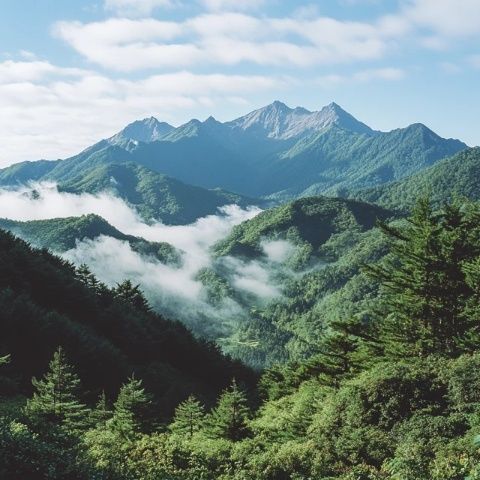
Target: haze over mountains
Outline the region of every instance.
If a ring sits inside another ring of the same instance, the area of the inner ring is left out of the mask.
[[[12,186],[31,181],[56,181],[60,188],[76,192],[95,192],[108,187],[140,209],[145,218],[155,213],[167,223],[186,223],[215,212],[218,207],[233,202],[243,205],[256,202],[251,197],[280,201],[316,194],[340,195],[402,179],[466,148],[465,144],[458,140],[441,138],[421,123],[387,132],[375,131],[332,102],[315,113],[299,107],[293,109],[278,101],[230,122],[221,123],[210,116],[206,121],[193,120],[176,128],[152,117],[134,122],[115,135],[88,148],[76,156],[63,160],[19,163],[0,171],[0,185]],[[151,201],[158,191],[163,191],[162,202]]]
[[[111,286],[128,275],[141,284],[150,302],[162,313],[185,322],[197,335],[216,341],[226,351],[259,368],[281,359],[302,357],[315,343],[294,331],[299,305],[291,312],[281,303],[293,283],[310,285],[312,274],[319,283],[316,296],[328,298],[331,291],[339,291],[357,275],[363,258],[377,258],[377,253],[370,253],[375,222],[392,218],[409,210],[419,196],[432,192],[435,207],[457,195],[478,199],[477,173],[480,166],[479,148],[469,149],[459,140],[441,138],[421,123],[387,132],[375,131],[332,102],[315,113],[276,102],[224,124],[211,117],[202,122],[194,119],[176,128],[153,117],[133,122],[118,133],[65,160],[25,162],[0,170],[1,199],[19,206],[0,214],[0,226],[40,247],[48,247],[77,263],[87,262],[100,279]],[[277,326],[275,314],[264,313],[262,327],[275,341],[279,348],[269,344],[253,349],[242,346],[244,341],[256,343],[263,334],[252,326],[259,320],[250,313],[276,298],[276,311],[284,311],[282,324]],[[247,223],[259,210],[248,210],[249,205],[267,210]],[[357,300],[345,299],[343,304],[357,309]],[[51,203],[62,202],[67,208],[48,208]],[[236,212],[221,207],[236,204]],[[188,284],[188,296],[178,294]],[[53,189],[42,181],[57,185]],[[298,291],[293,289],[294,304]]]

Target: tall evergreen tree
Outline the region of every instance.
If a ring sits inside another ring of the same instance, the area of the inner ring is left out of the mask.
[[[80,387],[80,381],[72,366],[68,363],[63,349],[59,347],[55,352],[52,360],[49,365],[49,369],[42,379],[38,380],[34,378],[32,381],[35,391],[32,398],[28,401],[25,410],[28,417],[35,422],[46,427],[50,423],[64,427],[68,430],[75,431],[85,426],[89,410],[79,401],[78,394]]]
[[[175,411],[175,415],[173,421],[170,426],[170,429],[173,433],[184,436],[190,439],[193,437],[194,433],[199,431],[203,426],[205,419],[205,407],[192,395],[178,406]]]
[[[113,417],[107,422],[109,427],[125,438],[130,439],[140,432],[142,427],[142,421],[144,420],[146,411],[150,405],[150,396],[147,394],[142,386],[142,381],[136,379],[132,376],[127,383],[122,386],[114,406]]]
[[[427,199],[422,199],[417,205],[407,223],[399,226],[380,224],[384,233],[390,240],[391,254],[383,263],[366,267],[367,273],[380,282],[383,288],[383,302],[378,312],[386,354],[395,356],[416,355],[424,356],[433,353],[456,355],[462,350],[465,337],[469,335],[470,323],[465,321],[464,309],[473,292],[467,281],[462,266],[480,254],[480,213],[478,205],[454,203],[437,212],[433,211]]]
[[[109,408],[106,396],[103,390],[100,396],[94,409],[92,409],[90,417],[93,425],[100,426],[106,426],[107,421],[112,417],[112,412]]]
[[[113,292],[116,297],[132,305],[136,308],[145,311],[150,311],[151,309],[139,285],[133,285],[131,281],[127,279],[121,283],[117,284]]]
[[[76,276],[83,284],[92,289],[96,290],[100,283],[93,273],[91,271],[89,267],[85,264],[81,264],[76,270]]]
[[[358,338],[351,334],[346,326],[340,323],[336,323],[323,337],[320,344],[320,352],[319,356],[322,361],[324,372],[333,380],[332,384],[337,385],[341,379],[351,376],[359,370],[360,363],[356,355],[359,349]]]
[[[234,378],[230,387],[224,391],[220,397],[216,407],[210,415],[208,432],[216,438],[222,438],[234,441],[240,440],[249,434],[248,423],[250,415],[246,394],[244,390],[238,386]]]

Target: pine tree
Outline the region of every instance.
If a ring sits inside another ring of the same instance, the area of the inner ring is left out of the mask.
[[[248,423],[250,415],[246,394],[244,390],[239,387],[234,379],[230,387],[222,393],[216,407],[210,415],[208,432],[215,438],[223,438],[233,441],[237,441],[245,438],[248,434]]]
[[[83,284],[92,289],[96,290],[100,283],[98,280],[86,264],[81,264],[76,270],[76,276]]]
[[[100,426],[106,426],[107,421],[112,417],[112,412],[109,408],[106,396],[103,390],[95,407],[91,412],[90,418],[93,425]]]
[[[107,423],[108,427],[118,433],[123,437],[127,439],[133,438],[141,430],[146,411],[150,405],[150,396],[147,394],[142,386],[142,381],[136,379],[132,376],[127,383],[122,386],[114,406],[113,417]]]
[[[170,426],[170,430],[175,434],[182,435],[190,439],[193,437],[194,433],[199,431],[203,426],[205,419],[205,407],[192,395],[178,406],[175,411],[175,415],[173,421]]]
[[[453,203],[439,212],[433,212],[428,200],[423,198],[416,206],[406,225],[396,226],[380,224],[384,233],[390,240],[391,254],[386,261],[378,265],[366,267],[367,273],[381,283],[383,291],[381,307],[377,313],[386,354],[397,357],[409,355],[422,356],[437,353],[454,356],[461,352],[463,339],[468,335],[469,323],[465,322],[464,309],[473,292],[466,280],[462,265],[480,254],[479,229],[480,214],[477,205]]]
[[[345,329],[341,330],[339,325],[336,329],[330,329],[328,333],[324,335],[320,345],[320,357],[322,361],[325,374],[333,380],[333,384],[337,385],[339,380],[351,376],[359,370],[359,362],[354,358],[358,350],[358,339],[352,335]]]
[[[54,354],[53,358],[49,365],[49,369],[42,379],[32,379],[32,383],[35,389],[34,395],[27,403],[25,410],[28,417],[40,426],[46,426],[50,423],[61,426],[71,431],[75,431],[84,427],[89,410],[79,401],[78,394],[80,387],[80,381],[73,368],[67,361],[63,350],[60,346]]]
[[[118,298],[140,310],[146,311],[150,311],[151,309],[139,285],[134,286],[130,280],[126,280],[121,283],[117,285],[113,291],[114,295]]]
[[[104,299],[111,297],[111,292],[109,288],[103,283],[99,281],[86,264],[81,264],[75,271],[77,279],[83,283],[87,287],[95,293]]]
[[[480,256],[474,260],[469,262],[465,262],[463,266],[463,270],[466,276],[466,281],[474,293],[473,294],[466,304],[466,307],[463,313],[465,323],[468,324],[468,329],[464,335],[460,340],[463,346],[466,351],[477,351],[480,344]]]

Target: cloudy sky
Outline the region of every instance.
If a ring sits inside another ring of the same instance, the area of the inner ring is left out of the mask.
[[[219,120],[230,119],[278,99],[293,107],[299,105],[314,110],[333,101],[375,129],[388,130],[421,121],[443,136],[460,138],[472,146],[480,143],[480,0],[321,0],[314,2],[289,0],[2,0],[0,22],[0,166],[27,159],[64,157],[75,153],[101,138],[111,135],[133,120],[153,115],[176,126],[194,117],[203,119],[212,114]]]

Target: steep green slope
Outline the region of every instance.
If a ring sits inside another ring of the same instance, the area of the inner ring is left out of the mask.
[[[127,480],[135,479],[208,480],[477,480],[480,475],[480,289],[480,204],[458,202],[436,212],[423,200],[404,223],[382,229],[369,240],[387,242],[388,255],[380,264],[365,265],[366,276],[361,283],[379,283],[378,302],[351,316],[348,311],[322,331],[316,342],[316,352],[303,360],[274,366],[264,372],[254,392],[235,379],[217,398],[215,406],[193,395],[177,406],[173,420],[167,424],[150,407],[147,389],[133,377],[122,388],[111,408],[105,395],[97,405],[87,399],[91,393],[79,381],[89,382],[98,370],[84,371],[75,360],[58,350],[43,380],[33,382],[35,388],[24,409],[20,400],[0,397],[0,478],[5,479],[90,479]],[[315,291],[301,291],[304,303],[315,296]],[[5,379],[5,361],[0,367],[0,379]],[[329,314],[327,307],[315,315]]]
[[[379,207],[361,202],[323,197],[313,197],[298,200],[263,212],[258,216],[235,227],[230,235],[214,247],[216,258],[211,270],[203,273],[202,279],[214,303],[226,298],[233,298],[251,311],[248,319],[237,322],[230,335],[219,340],[225,351],[258,369],[280,362],[307,358],[318,350],[318,340],[331,322],[359,312],[377,297],[378,286],[375,282],[367,281],[360,270],[364,263],[377,261],[387,252],[376,225],[377,220],[387,220],[395,217],[392,213]],[[255,298],[255,290],[245,293],[237,281],[250,267],[255,273],[259,269],[270,278],[267,283],[277,286],[278,294],[268,298]],[[269,259],[267,245],[278,240],[287,240],[290,247],[282,261]],[[231,257],[242,264],[239,271],[232,270]]]
[[[30,379],[43,373],[54,350],[60,345],[64,347],[69,357],[76,363],[90,397],[97,394],[103,389],[110,394],[115,393],[128,376],[135,372],[136,378],[142,378],[155,397],[159,416],[167,416],[172,413],[172,406],[193,391],[208,396],[215,394],[236,375],[247,380],[252,378],[247,370],[223,357],[213,346],[196,341],[182,325],[165,319],[134,304],[119,291],[112,290],[83,276],[70,264],[42,250],[37,250],[6,232],[0,230],[0,351],[11,353],[11,362],[1,373],[11,379],[10,383],[1,382],[1,390],[28,392],[31,387]]]
[[[352,193],[351,196],[358,199],[379,204],[389,208],[404,210],[410,209],[417,199],[422,196],[429,196],[433,204],[438,207],[451,200],[454,195],[461,196],[474,200],[480,199],[480,152],[480,147],[468,149],[427,169],[398,182]]]
[[[40,180],[56,167],[62,161],[52,161],[41,160],[37,161],[21,162],[0,170],[0,185],[9,186],[23,185],[31,181],[36,181]]]
[[[147,255],[151,255],[164,263],[179,264],[180,260],[180,255],[173,246],[165,242],[149,242],[141,238],[124,234],[112,226],[108,222],[98,215],[91,214],[78,217],[71,217],[22,222],[5,219],[0,219],[0,228],[7,230],[38,247],[43,248],[48,248],[53,251],[64,252],[75,247],[77,242],[86,239],[94,240],[102,235],[111,237],[128,242],[134,251]]]
[[[57,182],[60,190],[76,193],[98,193],[110,190],[136,208],[145,220],[157,219],[167,224],[187,224],[207,215],[218,213],[218,208],[233,203],[243,206],[259,204],[259,201],[218,189],[210,190],[186,184],[137,164],[131,162],[131,154],[117,146],[111,146],[106,142],[102,142],[77,156],[49,166],[45,171],[39,168],[34,170],[35,164],[20,164],[0,171],[0,186],[15,186],[28,180]]]
[[[328,260],[313,265],[311,269],[286,278],[281,289],[282,295],[273,299],[266,305],[257,306],[252,312],[250,320],[241,324],[232,339],[228,342],[226,350],[232,355],[257,368],[262,368],[281,363],[304,360],[319,352],[319,340],[333,322],[351,318],[374,306],[378,299],[378,284],[367,278],[360,270],[364,264],[377,262],[388,252],[387,246],[378,229],[374,228],[365,232],[347,231],[331,237],[320,250],[318,255]]]
[[[443,139],[421,124],[415,124],[408,127],[374,135],[360,134],[344,130],[334,126],[323,132],[308,138],[302,139],[289,150],[280,155],[265,167],[270,175],[268,187],[273,198],[287,198],[293,196],[305,196],[325,193],[339,195],[346,188],[359,188],[381,184],[402,178],[427,167],[439,160],[452,155],[466,147],[461,141]]]
[[[283,199],[318,194],[334,187],[338,189],[371,186],[402,178],[426,167],[465,148],[465,144],[457,140],[442,139],[422,124],[416,124],[403,129],[372,134],[353,132],[334,125],[320,132],[286,140],[265,138],[260,142],[258,137],[248,132],[228,132],[222,137],[222,143],[206,128],[185,131],[183,137],[180,132],[172,131],[175,141],[165,141],[142,144],[131,152],[131,160],[189,183],[210,188],[217,186],[255,197],[266,196],[276,199]]]
[[[278,207],[266,210],[254,218],[234,227],[231,234],[215,246],[215,252],[218,256],[231,255],[239,255],[254,256],[261,253],[261,239],[286,239],[299,246],[309,246],[314,252],[332,236],[345,231],[364,230],[372,228],[376,221],[390,217],[392,213],[377,206],[355,201],[324,197],[311,197],[297,200]]]
[[[76,193],[88,192],[97,193],[107,190],[112,191],[137,209],[145,219],[160,218],[165,224],[187,224],[207,215],[218,213],[218,208],[234,203],[244,207],[258,203],[258,201],[221,190],[210,190],[186,184],[133,163],[102,165],[62,182],[60,185],[63,190]]]

